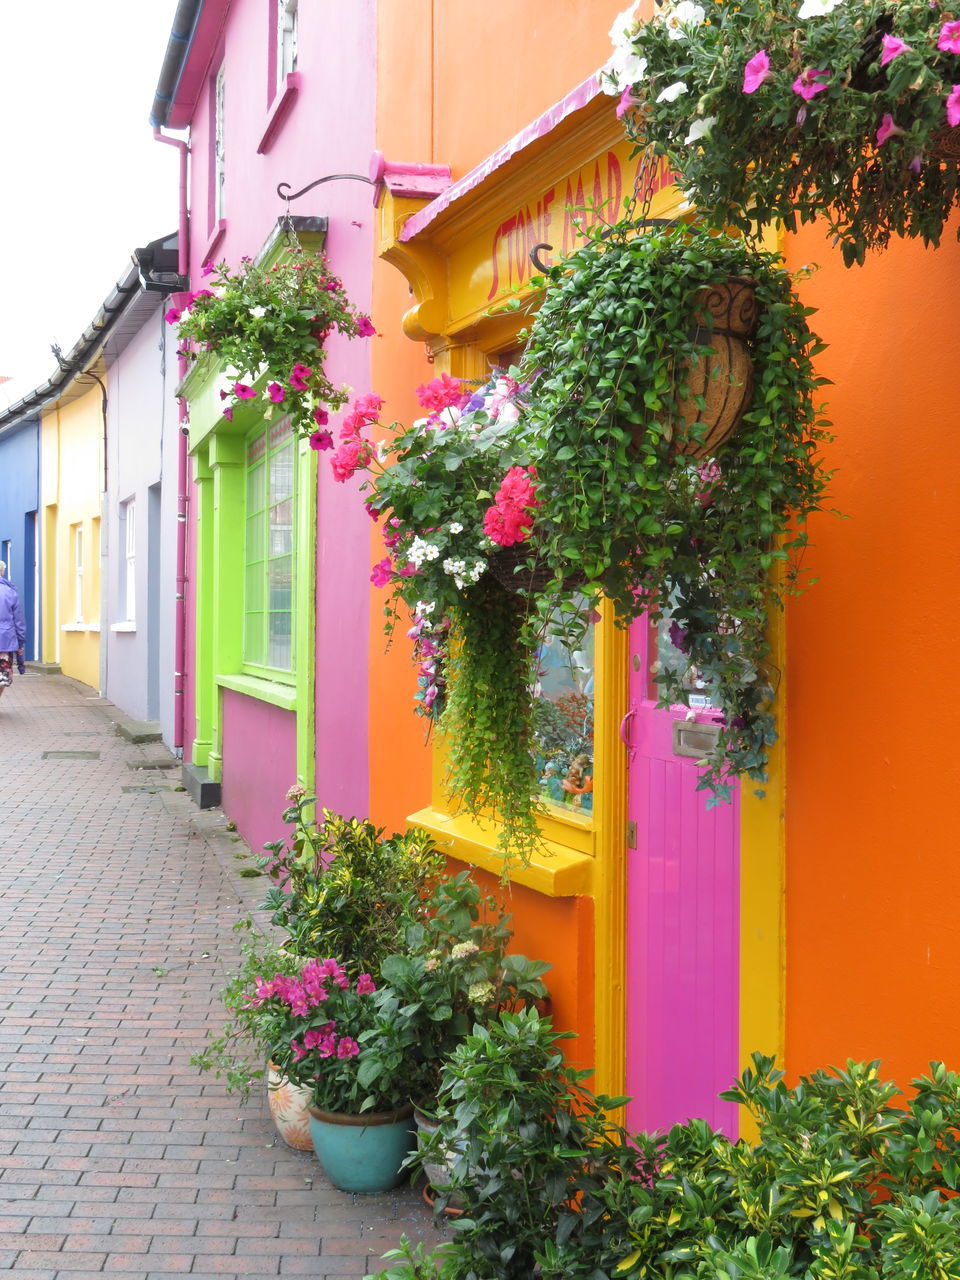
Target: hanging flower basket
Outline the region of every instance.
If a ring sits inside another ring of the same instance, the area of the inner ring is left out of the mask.
[[[677,416],[660,418],[668,438],[672,438],[675,452],[696,459],[711,458],[735,432],[751,399],[753,387],[752,358],[747,341],[755,331],[759,316],[754,281],[741,277],[734,277],[726,282],[700,290],[694,297],[694,340],[709,347],[706,353],[683,361],[678,382],[688,387],[688,394],[679,402]],[[706,424],[707,432],[698,439],[689,432],[696,422]]]

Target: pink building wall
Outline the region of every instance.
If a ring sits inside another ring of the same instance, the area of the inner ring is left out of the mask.
[[[280,815],[289,806],[284,796],[296,777],[296,739],[294,714],[227,690],[223,694],[223,772],[222,805],[254,852],[260,853],[264,844],[286,834]],[[256,751],[250,751],[250,743],[257,743]]]
[[[199,287],[200,269],[208,258],[237,265],[243,255],[256,256],[286,208],[275,189],[283,181],[296,191],[319,177],[334,173],[367,173],[374,144],[375,0],[352,0],[351,5],[299,5],[298,92],[269,145],[262,142],[268,122],[269,36],[273,6],[264,0],[212,0],[204,8],[170,116],[170,128],[191,126],[191,287]],[[370,523],[351,486],[336,485],[322,454],[317,498],[316,790],[322,804],[350,813],[365,814],[368,808],[367,719],[367,653]],[[229,695],[224,704],[223,805],[246,839],[256,848],[268,818],[271,838],[279,833],[276,762],[283,762],[284,793],[295,776],[295,719],[293,714],[241,695]],[[363,182],[343,181],[322,185],[289,207],[292,215],[328,218],[326,254],[359,309],[370,311],[373,219],[372,188]],[[224,217],[220,235],[211,240],[211,139],[214,81],[221,62],[224,66]],[[362,392],[370,386],[371,340],[334,340],[328,347],[327,370],[333,380]],[[195,681],[194,677],[196,529],[190,517],[185,741],[187,758],[194,735]]]

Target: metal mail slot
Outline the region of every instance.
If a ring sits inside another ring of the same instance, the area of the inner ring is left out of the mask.
[[[698,759],[710,755],[717,747],[720,731],[720,724],[705,724],[682,720],[673,720],[672,725],[672,749],[674,755]]]

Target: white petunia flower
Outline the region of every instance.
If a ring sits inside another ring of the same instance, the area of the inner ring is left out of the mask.
[[[657,97],[655,102],[672,102],[688,91],[688,87],[686,83],[682,81],[677,81],[663,89]]]
[[[250,316],[257,318],[262,318],[266,313],[266,308],[263,306],[255,306],[250,308]]]
[[[632,47],[616,49],[604,68],[603,87],[605,92],[612,95],[618,95],[646,78],[647,60],[636,53]]]
[[[449,534],[457,534],[462,532],[464,527],[461,523],[455,521],[450,524],[449,529]]]
[[[714,115],[709,117],[703,118],[694,121],[684,141],[685,145],[691,145],[709,134],[717,119]]]
[[[630,7],[617,15],[609,31],[609,38],[616,48],[630,43],[637,27],[637,10],[639,6],[639,0],[634,0]]]
[[[693,0],[681,0],[671,8],[664,20],[670,38],[676,40],[687,38],[687,28],[700,26],[705,18],[705,8]]]
[[[804,0],[797,14],[798,19],[803,20],[827,15],[842,3],[842,0]]]

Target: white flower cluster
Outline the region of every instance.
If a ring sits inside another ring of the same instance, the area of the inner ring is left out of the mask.
[[[449,526],[449,534],[458,534],[462,532],[464,527],[461,522],[452,522]]]
[[[474,585],[482,575],[486,567],[486,562],[478,558],[468,569],[466,559],[458,559],[450,557],[443,561],[443,569],[446,574],[453,577],[457,587],[460,591],[467,585]]]
[[[406,553],[408,559],[418,570],[425,561],[431,561],[438,558],[440,551],[436,545],[420,537],[415,537]]]
[[[638,6],[637,2],[618,15],[610,29],[610,38],[615,50],[601,73],[601,84],[604,91],[612,95],[619,95],[643,79],[646,75],[647,61],[636,54],[633,45],[633,37],[637,29],[636,13]]]
[[[425,621],[436,611],[436,602],[417,601],[417,603],[414,611],[417,616]]]

